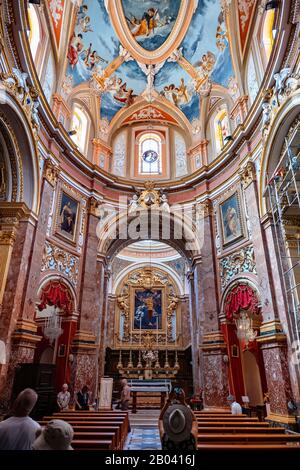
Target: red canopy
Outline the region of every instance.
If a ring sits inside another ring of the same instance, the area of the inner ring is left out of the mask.
[[[71,314],[73,310],[73,300],[70,292],[67,286],[59,281],[50,281],[43,289],[40,298],[41,302],[38,306],[38,309],[41,311],[45,309],[47,305],[54,305],[63,310],[68,314]]]
[[[234,316],[238,314],[241,309],[250,310],[254,314],[259,314],[258,300],[256,292],[247,284],[239,284],[230,291],[227,295],[224,305],[224,309],[227,320],[232,320]]]

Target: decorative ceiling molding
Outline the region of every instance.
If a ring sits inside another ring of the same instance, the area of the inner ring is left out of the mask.
[[[137,61],[146,64],[156,64],[169,58],[173,51],[179,46],[188,30],[192,17],[198,2],[194,0],[182,0],[180,7],[179,12],[172,30],[165,42],[157,49],[152,51],[144,49],[136,40],[133,36],[128,26],[125,16],[121,0],[115,0],[108,3],[108,9],[111,21],[111,22],[122,45]]]
[[[170,122],[177,125],[177,121],[173,118],[167,113],[155,107],[151,106],[147,106],[131,114],[124,122],[125,125],[125,123],[129,123],[141,121],[147,121],[151,120],[160,121],[165,121]]]

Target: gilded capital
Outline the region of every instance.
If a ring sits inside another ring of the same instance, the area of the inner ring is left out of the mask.
[[[56,185],[60,170],[57,164],[56,166],[50,159],[48,159],[45,161],[44,172],[44,177],[53,187]]]
[[[252,182],[256,180],[256,171],[254,163],[249,161],[246,166],[240,170],[240,175],[243,188],[246,189]]]
[[[202,219],[213,215],[213,207],[212,202],[210,199],[206,199],[205,201],[197,203],[196,208],[197,217],[198,219]]]
[[[90,214],[96,217],[99,217],[99,211],[101,203],[100,201],[93,197],[91,197],[89,201],[89,214]]]
[[[16,234],[14,229],[10,229],[12,230],[0,230],[0,245],[2,245],[13,246],[16,239]]]

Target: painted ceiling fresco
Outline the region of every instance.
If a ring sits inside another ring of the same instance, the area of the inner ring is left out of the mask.
[[[133,0],[122,0],[124,14],[129,28],[133,36],[142,47],[147,50],[155,50],[161,46],[170,34],[177,18],[181,3],[181,0],[145,0],[141,1]]]
[[[124,50],[112,25],[107,0],[83,0],[78,10],[74,32],[69,42],[68,55],[67,80],[73,87],[93,81],[96,75],[101,83],[101,98],[100,117],[110,122],[118,111],[133,104],[141,93],[145,99],[151,87],[155,95],[163,100],[167,100],[174,106],[181,110],[190,122],[199,119],[201,99],[199,88],[207,83],[215,83],[227,87],[234,74],[225,19],[220,0],[199,0],[187,32],[177,52],[183,60],[177,60],[171,57],[158,64],[140,64],[134,58],[134,53],[129,53],[125,60],[122,55]],[[167,41],[180,10],[181,0],[122,0],[124,16],[124,27],[128,28],[138,44],[148,51],[154,51]]]

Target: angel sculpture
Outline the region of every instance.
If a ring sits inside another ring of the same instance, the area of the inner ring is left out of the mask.
[[[282,95],[285,89],[285,81],[290,74],[291,72],[291,68],[283,68],[281,71],[274,74],[275,84],[274,92],[276,96],[278,105],[280,104],[280,98]]]
[[[140,208],[138,200],[139,200],[138,194],[137,196],[135,193],[129,203],[128,214],[135,214],[138,209]]]
[[[170,208],[166,194],[163,194],[160,199],[161,203],[161,206],[160,207],[162,211],[170,212]]]
[[[175,296],[174,295],[169,297],[169,303],[167,307],[167,311],[169,315],[173,315],[172,314],[176,309],[177,305],[179,301],[179,299]]]
[[[153,98],[152,93],[154,88],[154,84],[155,76],[163,66],[165,62],[166,61],[164,61],[153,65],[154,64],[149,64],[149,65],[138,62],[138,64],[142,71],[143,71],[147,78],[147,86],[144,92],[144,96],[146,97],[147,101],[151,102]]]

